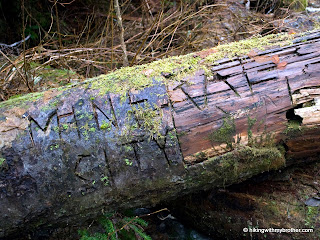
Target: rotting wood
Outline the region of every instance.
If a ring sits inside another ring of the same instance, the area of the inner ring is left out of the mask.
[[[257,56],[279,57],[279,61],[287,63],[280,70],[273,61],[258,62],[253,58],[243,56],[232,59],[221,59],[218,65],[212,66],[212,77],[207,77],[204,71],[198,71],[186,81],[174,82],[174,73],[162,73],[166,76],[172,75],[172,82],[168,85],[158,81],[140,90],[130,89],[127,99],[113,93],[101,95],[98,89],[90,88],[90,83],[81,84],[59,92],[51,92],[44,95],[29,95],[30,101],[22,104],[4,105],[0,109],[1,132],[0,145],[0,205],[0,237],[7,237],[51,224],[55,227],[62,224],[80,222],[94,217],[100,212],[133,207],[150,205],[198,190],[229,185],[246,179],[262,172],[280,168],[295,162],[317,159],[320,151],[318,110],[320,78],[320,32],[313,32],[294,40],[292,45],[275,48],[260,52]]]

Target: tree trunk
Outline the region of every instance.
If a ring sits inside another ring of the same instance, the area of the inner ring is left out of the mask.
[[[263,172],[281,168],[298,161],[317,160],[320,150],[319,138],[320,80],[320,32],[314,32],[296,38],[291,45],[273,48],[257,54],[252,50],[247,56],[220,60],[212,67],[212,73],[209,78],[202,70],[196,72],[183,81],[175,82],[175,74],[164,72],[162,81],[155,80],[145,88],[131,89],[124,95],[115,94],[118,90],[106,93],[94,87],[95,79],[75,86],[44,92],[0,103],[0,237],[13,236],[36,228],[50,226],[55,227],[70,223],[79,222],[92,218],[101,212],[141,206],[150,206],[194,191],[229,185]],[[144,73],[147,77],[154,70],[145,68]],[[199,58],[200,53],[193,56]]]

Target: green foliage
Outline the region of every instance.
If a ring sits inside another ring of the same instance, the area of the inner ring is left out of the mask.
[[[0,168],[5,161],[5,158],[0,158]]]
[[[117,239],[126,240],[132,240],[136,239],[151,240],[151,237],[147,235],[144,231],[144,227],[148,227],[148,223],[142,219],[137,217],[125,217],[119,214],[108,213],[99,219],[99,224],[103,227],[104,231],[103,233],[99,232],[94,233],[90,234],[88,230],[79,230],[78,232],[81,236],[80,240],[119,240]]]
[[[302,129],[301,122],[298,120],[289,120],[287,124],[287,128],[284,131],[285,134],[290,138],[290,137],[294,137],[300,135],[303,131],[303,127]]]
[[[256,118],[250,118],[250,116],[248,116],[248,138],[249,144],[252,139],[252,127],[253,127],[257,120]]]
[[[128,119],[132,118],[133,114],[143,129],[148,133],[150,139],[157,139],[162,137],[161,133],[160,132],[162,120],[161,121],[162,116],[162,112],[160,108],[154,104],[153,108],[149,103],[145,103],[144,106],[139,104],[138,105],[137,107],[133,106],[132,108],[132,112],[129,112],[129,114]],[[133,125],[134,126],[129,127],[128,130],[133,130],[137,127]],[[124,132],[123,135],[128,135],[128,132]]]
[[[223,119],[223,123],[221,127],[217,130],[209,134],[209,140],[212,142],[225,143],[227,144],[227,148],[232,149],[233,149],[232,143],[234,143],[234,138],[233,138],[236,133],[236,131],[234,119],[229,116]]]
[[[306,214],[305,225],[306,227],[315,228],[315,225],[319,216],[319,209],[318,207],[308,206],[307,206],[306,210]]]
[[[305,10],[308,5],[308,0],[281,0],[281,4],[285,7],[289,7],[293,9],[295,9],[299,11],[301,11]]]
[[[132,166],[133,162],[128,159],[125,159],[125,162],[127,166]]]
[[[105,176],[100,179],[103,183],[104,182],[105,187],[106,186],[109,184],[109,180],[108,176]]]
[[[101,130],[105,130],[110,131],[111,129],[111,123],[109,122],[105,122],[107,121],[103,120],[101,125],[100,128]]]

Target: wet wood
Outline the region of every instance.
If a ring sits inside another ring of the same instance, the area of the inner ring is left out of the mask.
[[[168,86],[158,81],[140,91],[130,90],[125,100],[113,93],[99,94],[99,90],[83,84],[77,85],[60,93],[53,91],[23,106],[18,104],[0,109],[0,206],[0,237],[16,236],[39,227],[58,226],[69,223],[80,223],[97,216],[100,212],[142,206],[152,206],[162,201],[195,191],[233,184],[265,171],[276,169],[298,162],[317,159],[320,152],[319,132],[320,40],[320,31],[296,38],[292,45],[275,48],[260,52],[254,57],[243,56],[233,59],[221,59],[218,65],[212,66],[212,77],[206,77],[203,71],[198,71],[185,82],[171,82]],[[145,122],[140,116],[152,112],[154,122]]]
[[[276,64],[271,61],[257,62],[250,57],[234,59],[229,62],[213,67],[212,70],[215,74],[213,79],[205,80],[205,87],[202,88],[204,75],[195,76],[195,84],[191,86],[191,91],[185,88],[184,92],[189,98],[181,102],[173,103],[174,110],[174,118],[178,134],[183,135],[179,138],[184,160],[196,161],[196,155],[211,148],[219,148],[219,143],[212,142],[207,136],[221,128],[224,118],[230,116],[235,120],[236,132],[234,139],[241,137],[240,143],[246,144],[248,137],[248,117],[255,120],[257,126],[252,126],[254,130],[252,138],[256,138],[268,132],[272,132],[279,137],[285,130],[290,119],[287,115],[288,110],[296,107],[300,104],[314,100],[319,95],[318,88],[320,84],[320,55],[319,51],[320,45],[319,39],[313,39],[313,43],[297,41],[294,45],[267,51],[268,56],[277,56],[281,62],[286,62],[286,66],[281,70],[276,68]],[[302,125],[312,122],[313,127],[319,125],[319,119],[313,110],[307,108],[302,111],[310,114],[304,114],[304,119],[301,124]],[[203,91],[192,91],[192,89],[203,89]],[[213,156],[209,153],[208,157]],[[311,115],[315,117],[310,119]],[[217,154],[221,154],[220,150]]]

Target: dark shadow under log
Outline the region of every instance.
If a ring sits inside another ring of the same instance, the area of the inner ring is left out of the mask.
[[[176,81],[174,73],[163,73],[163,80],[154,80],[143,88],[136,89],[130,88],[124,95],[101,91],[94,87],[94,80],[70,87],[27,96],[17,100],[0,103],[0,237],[8,237],[42,227],[55,227],[70,223],[81,222],[94,217],[102,212],[141,206],[152,206],[164,200],[169,200],[188,193],[237,183],[263,172],[281,168],[302,161],[317,160],[320,150],[319,138],[320,80],[320,32],[314,32],[295,38],[290,45],[272,48],[258,54],[220,60],[217,64],[210,66],[212,73],[208,75],[201,70],[190,73],[187,80]],[[201,66],[201,53],[193,56]],[[143,73],[148,76],[152,70],[146,68]]]

